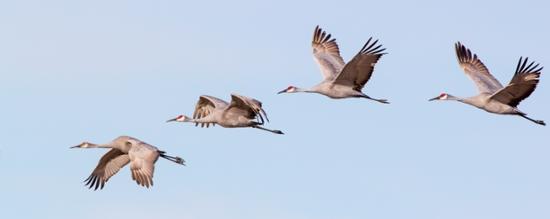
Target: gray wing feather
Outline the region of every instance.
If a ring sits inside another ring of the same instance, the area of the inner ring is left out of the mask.
[[[515,107],[517,107],[521,101],[530,96],[532,92],[534,92],[539,81],[540,74],[543,68],[543,67],[538,68],[539,64],[534,65],[536,62],[532,62],[527,66],[528,58],[524,59],[520,58],[517,65],[515,74],[509,84],[505,87],[501,89],[491,96],[491,98],[505,104]]]
[[[467,48],[458,41],[455,45],[455,49],[458,61],[461,67],[469,78],[475,83],[480,93],[487,93],[492,94],[494,93],[503,87],[498,80],[494,78],[486,67],[477,56],[478,55],[474,54]]]
[[[117,149],[112,149],[104,155],[100,160],[97,166],[89,177],[85,180],[86,184],[90,189],[93,188],[96,190],[99,188],[102,189],[107,181],[114,175],[124,166],[130,161],[129,156],[121,151]]]
[[[368,40],[356,56],[349,62],[345,66],[342,71],[335,77],[334,82],[340,84],[344,85],[353,86],[355,90],[360,91],[368,81],[371,77],[374,70],[374,67],[377,62],[384,53],[381,53],[386,49],[382,47],[381,49],[382,45],[376,45],[378,39],[371,43],[372,37],[368,39]]]
[[[215,108],[224,108],[228,106],[228,103],[218,98],[206,95],[202,95],[197,103],[193,115],[193,119],[197,119],[205,117],[209,115],[213,112]],[[214,125],[214,123],[200,123],[201,127],[205,127],[203,126],[209,127],[209,125]],[[194,125],[199,126],[199,122]]]
[[[324,80],[329,80],[334,78],[334,76],[340,72],[344,66],[345,63],[343,59],[340,55],[339,48],[335,40],[336,39],[331,39],[331,35],[327,33],[317,26],[315,29],[313,38],[312,43],[313,53],[314,57],[320,68],[323,75]]]
[[[231,94],[231,98],[232,98],[230,105],[227,110],[239,109],[244,111],[246,117],[250,119],[257,119],[259,123],[263,124],[264,123],[264,119],[269,122],[269,120],[265,111],[263,110],[261,102],[255,99],[244,96],[243,96],[236,94]]]
[[[137,184],[148,188],[153,185],[154,165],[158,159],[159,153],[156,147],[149,145],[143,142],[141,142],[133,147],[129,153],[131,162],[130,167],[132,175],[132,179],[136,181]]]

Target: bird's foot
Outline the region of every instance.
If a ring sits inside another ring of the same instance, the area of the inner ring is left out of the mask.
[[[362,94],[364,95],[360,96],[357,97],[360,97],[365,98],[371,100],[379,102],[385,104],[389,104],[388,100],[386,99],[378,99],[372,98],[367,95]]]
[[[175,162],[182,165],[187,166],[185,164],[185,160],[179,157],[175,157],[175,161],[173,162]]]

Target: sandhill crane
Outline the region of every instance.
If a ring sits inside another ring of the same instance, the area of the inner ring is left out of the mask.
[[[85,142],[70,148],[110,148],[112,149],[103,156],[94,170],[91,174],[85,181],[87,186],[96,190],[100,187],[102,190],[106,182],[123,167],[129,163],[132,174],[132,179],[136,181],[138,185],[144,186],[148,188],[153,185],[153,179],[154,165],[159,156],[176,163],[183,165],[185,161],[179,157],[174,157],[166,155],[164,151],[160,151],[156,147],[132,137],[126,136],[121,136],[108,143],[104,144],[96,144]]]
[[[314,57],[320,67],[323,77],[323,81],[314,87],[307,89],[299,88],[294,86],[290,86],[277,93],[294,93],[298,92],[319,93],[334,99],[349,98],[353,97],[358,98],[365,98],[387,104],[388,100],[371,98],[362,92],[363,87],[371,77],[376,63],[384,53],[385,49],[380,47],[383,45],[376,45],[378,39],[371,43],[372,39],[371,36],[355,57],[351,61],[346,64],[340,54],[338,46],[335,39],[331,39],[331,35],[327,33],[317,26],[314,32],[312,43]]]
[[[458,41],[455,45],[456,54],[460,65],[464,71],[476,85],[480,93],[475,96],[467,98],[459,98],[446,93],[443,93],[436,97],[429,100],[453,100],[468,104],[492,113],[498,114],[517,115],[536,123],[540,125],[545,125],[545,122],[541,120],[535,120],[528,117],[526,113],[520,111],[517,107],[519,103],[530,95],[535,89],[539,81],[540,72],[544,68],[533,62],[528,63],[528,58],[523,59],[521,56],[518,62],[515,73],[512,79],[508,85],[504,87],[491,75],[489,71],[479,58]]]
[[[200,97],[197,103],[193,114],[193,118],[184,115],[180,115],[166,122],[187,122],[196,123],[195,126],[201,125],[201,127],[218,124],[223,127],[229,128],[246,127],[251,127],[271,132],[277,134],[283,134],[283,132],[279,130],[271,130],[260,126],[264,124],[264,116],[266,121],[269,121],[260,101],[247,97],[235,94],[231,94],[231,104],[215,97],[204,95]]]

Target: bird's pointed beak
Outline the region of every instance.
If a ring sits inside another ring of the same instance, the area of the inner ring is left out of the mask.
[[[76,148],[80,148],[81,146],[82,145],[78,145],[70,147],[70,149]]]
[[[286,93],[287,89],[285,89],[283,90],[276,93],[279,94]]]
[[[439,100],[439,96],[437,97],[435,97],[428,100],[429,101]]]
[[[167,122],[173,122],[177,120],[176,118],[172,118],[174,119],[170,119],[165,122],[169,123]]]

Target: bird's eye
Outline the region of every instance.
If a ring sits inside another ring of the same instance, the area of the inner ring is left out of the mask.
[[[131,146],[132,145],[131,142],[127,141],[125,144],[127,145],[125,146]]]

